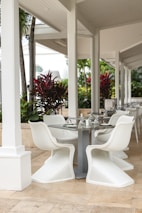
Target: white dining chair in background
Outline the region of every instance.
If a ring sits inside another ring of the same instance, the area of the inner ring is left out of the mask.
[[[117,110],[110,118],[108,122],[107,124],[106,122],[106,126],[108,123],[108,127],[110,125],[111,126],[115,126],[117,121],[118,120],[120,116],[124,115],[128,115],[129,113],[129,111],[127,111]],[[110,128],[108,129],[99,130],[95,131],[95,137],[98,136],[103,133],[103,134],[106,133],[104,134],[108,134],[113,130]],[[107,138],[107,135],[106,136]],[[109,135],[108,136],[109,138]]]
[[[139,143],[138,128],[139,126],[138,123],[138,109],[133,107],[128,107],[125,109],[129,111],[129,115],[132,116],[134,116],[135,121],[134,124],[134,130],[135,134],[136,142]]]
[[[47,124],[51,124],[49,125],[56,124],[65,124],[66,122],[66,121],[63,115],[59,114],[54,114],[48,115],[44,114],[43,117],[43,121]]]

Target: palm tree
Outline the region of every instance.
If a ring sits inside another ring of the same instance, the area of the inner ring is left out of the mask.
[[[33,102],[34,97],[33,96],[31,92],[32,90],[33,92],[33,80],[35,76],[35,44],[34,37],[35,23],[36,19],[33,15],[32,18],[30,31],[29,38],[29,53],[30,69],[30,79],[29,90],[30,92],[29,97],[29,101],[32,102]]]
[[[27,13],[21,9],[19,9],[19,36],[20,40],[19,38],[20,45],[19,43],[20,47],[20,63],[21,77],[22,93],[22,95],[27,102],[27,87],[26,78],[25,69],[24,56],[23,52],[22,39],[23,35],[26,36],[29,28],[29,25],[31,16]]]
[[[80,79],[84,82],[82,82],[85,86],[87,89],[86,77],[85,68],[87,67],[89,70],[91,66],[91,62],[90,59],[78,59],[77,63],[77,67],[79,70]]]

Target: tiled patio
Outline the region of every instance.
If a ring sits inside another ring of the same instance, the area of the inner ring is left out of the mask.
[[[128,213],[142,213],[142,141],[141,139],[138,145],[135,140],[134,134],[133,133],[130,144],[130,148],[127,152],[129,156],[128,161],[134,164],[134,170],[128,172],[131,177],[135,179],[135,184],[128,187],[122,188],[113,188],[94,185],[86,183],[85,179],[68,181],[66,182],[50,184],[41,184],[33,182],[29,187],[24,190],[20,192],[8,191],[0,191],[0,213],[65,213]],[[32,156],[32,172],[34,172],[42,163],[47,157],[50,153],[41,151],[36,148],[31,148]]]

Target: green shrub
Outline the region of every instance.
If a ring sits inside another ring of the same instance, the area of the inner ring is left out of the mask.
[[[42,120],[42,117],[39,116],[37,111],[35,107],[35,109],[33,109],[33,103],[27,101],[22,97],[20,101],[21,113],[21,123],[25,123],[29,121],[27,120],[35,121]]]

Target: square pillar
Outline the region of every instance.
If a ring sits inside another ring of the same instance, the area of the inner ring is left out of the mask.
[[[0,189],[5,190],[22,190],[26,187],[31,183],[31,153],[26,151],[22,144],[20,114],[20,86],[19,63],[20,58],[19,55],[19,4],[18,0],[1,0],[1,21],[2,25],[1,36],[2,58],[2,146],[0,149]]]
[[[0,190],[13,190],[20,191],[27,187],[27,186],[31,184],[31,162],[30,164],[31,153],[27,151],[21,154],[13,155],[0,155]]]

